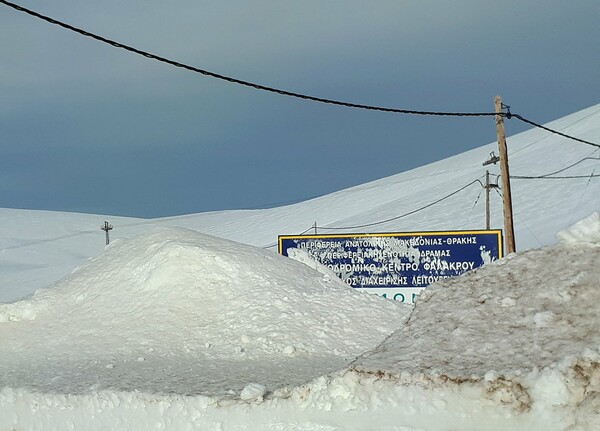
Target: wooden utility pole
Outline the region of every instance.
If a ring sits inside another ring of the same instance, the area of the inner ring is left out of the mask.
[[[508,159],[508,155],[503,117],[503,106],[501,96],[495,96],[495,105],[497,133],[498,144],[499,148],[503,198],[504,226],[506,242],[506,248],[507,254],[516,252],[514,233],[512,202],[510,184],[510,179]]]
[[[106,237],[106,245],[109,245],[109,231],[113,229],[113,226],[111,225],[106,221],[105,221],[103,226],[100,227],[101,230],[105,231]]]

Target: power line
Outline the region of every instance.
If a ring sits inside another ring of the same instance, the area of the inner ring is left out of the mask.
[[[600,157],[585,157],[563,168],[548,174],[542,175],[542,177],[550,176],[563,172],[568,169],[569,169],[586,160],[600,160]]]
[[[313,229],[314,229],[315,225],[311,226],[310,227],[299,234],[296,235],[300,236],[305,234],[309,231]],[[275,243],[262,247],[264,249],[272,248],[277,246],[279,245],[278,241],[277,243]]]
[[[437,200],[426,205],[411,211],[389,219],[372,223],[354,226],[342,227],[324,227],[318,226],[318,229],[325,230],[352,230],[361,228],[374,226],[390,222],[413,214],[428,208],[447,199],[474,184],[478,183],[483,186],[479,178],[448,194]]]
[[[552,172],[546,174],[535,176],[519,176],[511,175],[510,179],[564,179],[585,178],[589,178],[593,177],[598,176],[593,173],[590,175],[559,176],[554,176],[557,174],[565,171],[587,160],[600,160],[600,157],[595,157],[587,156],[567,166]],[[599,150],[594,150],[593,154]]]
[[[474,117],[494,116],[497,113],[487,112],[450,112],[414,110],[383,107],[353,103],[317,97],[289,91],[254,83],[220,74],[175,61],[106,38],[49,17],[5,0],[0,0],[0,3],[50,23],[110,45],[114,47],[123,49],[151,59],[228,82],[282,95],[328,104],[368,110],[405,114],[437,116]]]
[[[513,117],[517,118],[521,121],[554,134],[576,141],[582,143],[600,148],[600,144],[595,143],[569,135],[547,127],[533,121],[525,118],[518,114],[511,114],[510,111],[503,116],[509,119]]]
[[[483,186],[480,180],[481,177],[440,198],[435,201],[416,209],[398,216],[384,220],[372,223],[354,226],[344,227],[329,227],[317,226],[318,229],[323,230],[351,230],[365,227],[369,227],[378,225],[390,222],[407,216],[418,212],[428,208],[447,199],[474,184],[478,183]],[[315,227],[314,225],[297,235],[302,235],[306,233]],[[270,248],[274,247],[278,245],[278,243],[275,243],[262,248]]]
[[[446,195],[428,204],[416,209],[398,216],[384,220],[367,224],[343,227],[329,227],[317,226],[318,229],[323,230],[351,230],[366,227],[370,227],[390,222],[413,214],[428,208],[441,202],[444,200],[449,198],[476,183],[478,183],[483,186],[479,177],[473,181]],[[315,226],[313,225],[298,235],[302,235],[314,228]],[[262,248],[271,248],[277,245],[279,245],[275,243]],[[479,199],[479,195],[477,199]],[[476,206],[477,201],[475,203]]]
[[[585,178],[587,179],[591,178],[600,177],[600,174],[593,174],[589,175],[585,175],[565,176],[516,176],[511,175],[510,178],[513,179],[548,179],[552,180],[573,179],[581,179]]]
[[[11,250],[35,245],[39,245],[44,243],[58,241],[63,239],[67,239],[83,235],[92,234],[98,232],[95,230],[87,230],[83,231],[78,231],[73,233],[60,236],[43,239],[31,241],[24,243],[4,247],[0,251]]]
[[[470,211],[469,210],[469,214],[465,223],[467,225],[470,220],[470,218],[479,200],[484,189],[481,189]]]
[[[585,115],[578,118],[563,126],[563,130],[568,128],[597,114],[600,112],[600,110],[595,110]],[[550,136],[546,135],[539,138],[522,147],[515,151],[512,151],[511,154],[513,156],[519,152],[523,151],[531,146],[544,140]],[[594,152],[598,151],[597,148]]]
[[[586,185],[582,193],[581,194],[577,204],[575,208],[575,210],[577,210],[582,201],[584,196],[586,193],[588,187],[591,182],[592,177],[595,175],[596,169],[599,166],[595,166],[591,174],[586,183]],[[573,216],[575,212],[576,211],[573,211],[571,217],[571,221],[572,223]]]
[[[310,226],[310,227],[299,234],[297,235],[303,235],[305,234],[315,227],[314,225],[312,226]]]
[[[518,114],[511,114],[510,109],[507,113],[485,112],[454,112],[414,110],[384,107],[346,102],[303,94],[254,83],[220,74],[165,58],[121,43],[87,31],[36,12],[5,0],[0,0],[0,3],[50,23],[110,45],[114,47],[123,49],[151,59],[228,82],[286,96],[328,104],[353,108],[385,112],[416,115],[433,116],[476,117],[483,117],[500,115],[509,118],[514,117],[533,126],[572,140],[600,148],[600,144],[595,143],[566,134],[547,127],[526,118]]]

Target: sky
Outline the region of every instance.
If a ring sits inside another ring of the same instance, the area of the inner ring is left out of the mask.
[[[414,168],[495,141],[496,131],[494,118],[445,118],[409,116],[330,106],[258,91],[179,69],[109,46],[0,5],[0,207],[68,211],[153,218],[223,209],[270,207],[303,200]],[[547,0],[484,2],[479,0],[433,1],[328,1],[254,1],[202,2],[116,1],[92,2],[19,0],[19,4],[59,20],[146,51],[213,72],[290,91],[343,101],[406,109],[492,113],[494,96],[500,94],[513,111],[537,122],[546,122],[598,103],[600,60],[598,52],[600,5],[596,0]],[[529,127],[513,119],[506,122],[508,136]]]

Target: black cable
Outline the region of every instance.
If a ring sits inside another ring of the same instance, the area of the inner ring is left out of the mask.
[[[313,225],[296,236],[300,236],[303,235],[312,229],[313,229],[316,227]],[[278,246],[279,243],[275,243],[273,244],[272,244],[262,247],[264,249],[272,248]]]
[[[310,230],[315,228],[317,226],[315,225],[314,225],[310,227],[299,234],[297,235],[303,235],[310,231]]]
[[[556,177],[552,177],[557,174],[565,171],[587,160],[600,160],[600,157],[595,157],[587,156],[565,167],[555,171],[546,174],[534,176],[533,175],[527,176],[517,176],[511,175],[510,178],[513,179],[543,179],[548,177],[557,178],[576,178],[579,176]],[[599,150],[595,150],[592,154],[593,154]],[[590,177],[586,175],[585,178]]]
[[[445,112],[412,110],[382,107],[345,102],[302,94],[258,84],[230,77],[206,70],[184,64],[108,39],[54,19],[5,0],[0,0],[1,3],[19,11],[75,32],[84,36],[89,37],[117,48],[120,48],[141,55],[145,57],[208,76],[229,82],[257,89],[282,95],[334,105],[370,110],[404,114],[439,116],[472,117],[494,116],[498,114],[489,112]]]
[[[99,230],[86,230],[84,231],[80,231],[60,236],[31,241],[24,243],[19,244],[5,247],[0,250],[1,251],[17,249],[30,246],[43,244],[44,243],[58,241],[63,239],[67,239],[75,237],[99,232]]]
[[[513,179],[558,179],[556,180],[565,179],[572,179],[591,178],[600,177],[600,174],[593,174],[589,175],[566,176],[553,177],[551,176],[537,176],[539,177],[531,176],[515,176],[511,175],[510,178]]]
[[[432,206],[446,199],[447,199],[465,189],[473,184],[482,182],[478,179],[477,179],[439,199],[424,206],[401,215],[385,220],[372,223],[355,226],[343,227],[323,227],[319,226],[316,228],[323,230],[350,230],[373,226],[382,224],[402,218],[413,214],[423,210]]]
[[[479,200],[484,189],[481,189],[469,213],[467,220],[465,224],[467,224],[469,221],[473,211],[477,204]]]
[[[595,143],[575,137],[558,131],[547,127],[540,124],[527,119],[522,116],[518,114],[510,114],[504,114],[508,118],[515,117],[521,121],[531,125],[535,127],[540,128],[549,132],[572,140],[593,146],[600,148],[600,144]]]
[[[545,177],[554,175],[563,172],[568,169],[569,169],[586,160],[600,160],[600,157],[585,157],[564,168],[558,170],[541,176],[541,177]]]
[[[438,116],[473,117],[495,116],[499,115],[509,119],[513,117],[533,126],[572,140],[600,148],[600,144],[595,143],[568,135],[527,119],[519,114],[487,112],[453,112],[413,110],[383,107],[345,102],[302,94],[250,82],[227,76],[181,63],[129,46],[103,37],[43,15],[31,10],[5,0],[0,0],[0,3],[45,21],[118,48],[122,49],[177,67],[229,82],[273,93],[322,103],[361,109],[403,114]]]

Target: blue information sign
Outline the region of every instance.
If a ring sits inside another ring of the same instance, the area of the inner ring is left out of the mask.
[[[409,288],[422,288],[440,279],[456,276],[502,257],[502,230],[483,230],[479,231],[458,231],[360,234],[314,235],[279,235],[279,253],[288,256],[291,249],[304,251],[315,260],[335,272],[340,278],[353,287],[364,289]],[[401,299],[409,302],[403,294]]]

